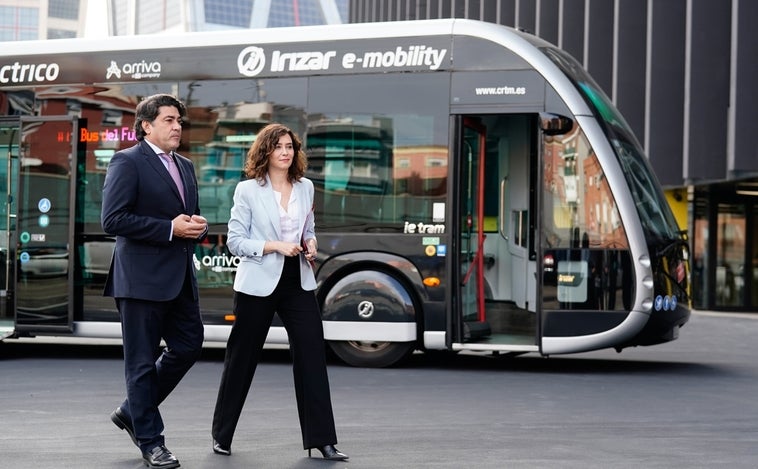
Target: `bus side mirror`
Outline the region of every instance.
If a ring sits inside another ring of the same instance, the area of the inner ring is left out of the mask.
[[[540,122],[541,130],[547,135],[562,135],[571,131],[574,125],[573,119],[561,115],[546,113],[540,113]]]

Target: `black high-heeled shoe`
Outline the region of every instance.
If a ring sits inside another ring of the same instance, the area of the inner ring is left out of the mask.
[[[326,446],[315,448],[321,453],[323,458],[327,460],[344,461],[350,458],[345,454],[336,449],[335,445],[326,445]],[[311,456],[311,448],[309,448],[308,453],[309,459]]]
[[[230,447],[225,446],[215,440],[213,440],[213,444],[212,448],[214,453],[227,456],[231,455],[231,451]]]

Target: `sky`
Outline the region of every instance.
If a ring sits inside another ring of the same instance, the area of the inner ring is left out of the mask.
[[[106,2],[99,0],[89,0],[87,3],[87,12],[84,33],[84,37],[89,38],[103,38],[108,36],[107,23],[107,7]]]

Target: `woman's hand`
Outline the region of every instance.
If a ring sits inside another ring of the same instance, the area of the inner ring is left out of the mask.
[[[271,251],[275,251],[285,256],[290,257],[297,256],[302,252],[302,248],[299,244],[280,241],[267,241],[264,247],[264,253],[266,253],[266,247],[272,245]]]
[[[315,239],[312,238],[305,241],[307,249],[305,253],[305,258],[310,262],[315,261],[317,252],[317,244]]]

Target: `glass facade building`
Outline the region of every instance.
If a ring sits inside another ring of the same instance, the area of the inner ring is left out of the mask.
[[[46,39],[71,38],[81,36],[83,31],[85,16],[86,0],[0,0],[0,42]]]
[[[122,35],[145,34],[167,31],[174,32],[204,31],[232,29],[262,28],[343,23],[348,21],[348,0],[110,0],[111,35]]]
[[[90,18],[89,21],[101,21],[107,24],[108,35],[131,35],[167,32],[181,32],[297,26],[348,23],[348,0],[89,0],[106,5],[106,12],[102,18]],[[84,37],[88,11],[88,0],[0,0],[0,42],[12,41]]]

